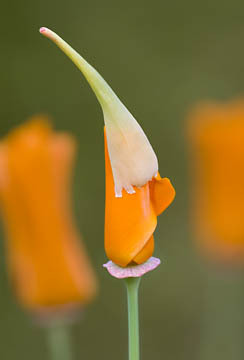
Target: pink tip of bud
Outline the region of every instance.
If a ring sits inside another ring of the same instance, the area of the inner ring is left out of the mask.
[[[60,38],[59,37],[56,33],[46,27],[41,27],[39,30],[40,33],[54,42],[57,43]]]
[[[41,27],[39,30],[40,33],[44,33],[47,29],[46,27]]]
[[[117,265],[111,261],[109,261],[105,264],[103,265],[113,277],[120,279],[131,277],[140,277],[146,273],[151,271],[158,267],[161,263],[160,259],[154,257],[150,257],[145,263],[138,265],[136,265],[128,266],[124,268]]]

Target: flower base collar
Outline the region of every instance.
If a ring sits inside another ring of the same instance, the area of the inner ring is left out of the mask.
[[[117,265],[111,261],[109,261],[105,264],[103,265],[113,277],[120,279],[122,279],[130,277],[140,277],[145,274],[153,270],[159,266],[161,262],[158,258],[154,257],[150,257],[147,261],[142,264],[138,265],[133,265],[125,267],[124,268]]]

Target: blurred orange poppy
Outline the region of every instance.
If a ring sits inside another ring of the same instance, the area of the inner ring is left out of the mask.
[[[192,214],[195,224],[196,234],[200,241],[201,248],[208,252],[208,254],[226,261],[243,261],[244,257],[244,223],[243,219],[244,209],[244,101],[234,101],[226,104],[211,104],[199,105],[191,114],[188,128],[191,148],[192,172],[193,185],[192,206]]]
[[[94,274],[86,254],[73,224],[70,208],[70,183],[75,151],[75,142],[72,136],[65,133],[56,133],[51,129],[47,120],[43,117],[35,117],[30,121],[12,131],[0,144],[0,204],[6,232],[6,240],[9,272],[18,298],[25,307],[35,310],[44,308],[48,309],[71,305],[78,305],[89,302],[96,293],[96,283]]]
[[[105,221],[105,250],[108,257],[115,263],[123,267],[132,263],[136,264],[140,264],[146,261],[152,256],[154,249],[154,239],[153,234],[157,224],[157,216],[161,214],[171,203],[175,196],[175,191],[169,179],[167,178],[161,178],[159,174],[140,188],[134,187],[135,194],[128,194],[124,189],[122,197],[116,197],[114,193],[114,180],[108,152],[107,145],[107,138],[105,132],[105,155],[106,177],[106,198]]]

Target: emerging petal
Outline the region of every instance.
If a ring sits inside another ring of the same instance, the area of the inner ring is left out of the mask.
[[[116,198],[113,191],[114,185],[111,167],[108,154],[105,135],[105,154],[106,176],[106,201],[105,224],[105,250],[108,258],[120,266],[124,267],[132,262],[141,263],[148,259],[152,255],[154,244],[152,235],[155,229],[157,223],[157,219],[153,205],[150,199],[150,192],[149,183],[140,188],[136,188],[134,194],[128,194],[123,190],[123,198]]]
[[[129,193],[134,193],[133,186],[140,187],[144,185],[156,175],[158,171],[158,162],[155,154],[148,140],[140,126],[132,115],[122,103],[113,91],[96,70],[63,40],[56,34],[52,31],[46,28],[41,28],[40,32],[44,35],[49,38],[71,59],[84,75],[97,97],[102,107],[107,133],[107,138],[108,150],[114,179],[115,193],[117,197],[121,197],[123,188]]]

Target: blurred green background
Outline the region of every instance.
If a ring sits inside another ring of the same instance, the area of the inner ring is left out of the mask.
[[[104,192],[103,118],[101,110],[93,93],[74,65],[49,41],[38,33],[39,26],[47,26],[57,32],[99,70],[142,126],[154,147],[159,160],[161,175],[171,178],[177,192],[176,200],[161,217],[155,234],[156,244],[155,255],[163,259],[163,265],[155,272],[147,275],[142,282],[140,292],[141,338],[142,359],[195,359],[241,359],[244,355],[244,288],[243,273],[228,270],[211,265],[197,252],[189,226],[188,214],[190,187],[188,179],[187,156],[184,135],[184,121],[189,108],[201,99],[227,99],[244,94],[244,0],[180,1],[127,0],[121,1],[104,0],[68,1],[14,0],[1,3],[1,80],[0,84],[1,100],[1,137],[32,114],[47,113],[51,115],[56,129],[69,131],[76,135],[79,145],[73,191],[75,216],[100,281],[99,297],[84,313],[82,318],[73,328],[77,359],[127,359],[127,320],[125,291],[122,283],[110,277],[101,265],[106,261],[103,246]],[[30,317],[25,314],[14,300],[5,269],[3,235],[1,237],[0,288],[0,359],[49,359],[44,330],[33,325]]]

